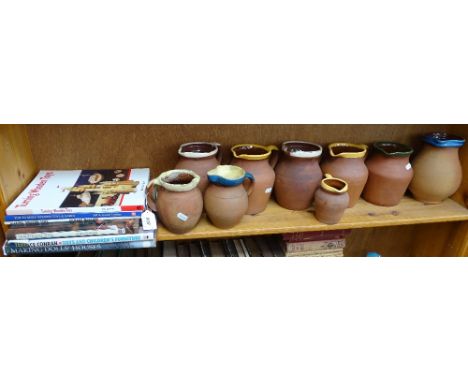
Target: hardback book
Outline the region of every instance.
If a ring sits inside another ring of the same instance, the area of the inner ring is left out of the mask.
[[[239,256],[233,240],[231,239],[225,239],[221,241],[223,247],[225,257],[237,257]]]
[[[254,239],[258,246],[263,257],[273,257],[274,255],[267,242],[267,238],[264,236],[256,236]]]
[[[11,228],[32,227],[46,227],[52,225],[58,225],[58,224],[66,226],[77,223],[84,224],[102,224],[104,223],[109,224],[126,221],[133,221],[137,223],[141,222],[141,217],[142,211],[135,211],[131,212],[125,212],[101,214],[97,213],[89,214],[80,214],[80,216],[85,215],[91,215],[94,217],[84,217],[72,218],[58,219],[55,217],[62,214],[50,215],[50,219],[44,219],[44,215],[17,215],[5,216],[5,224]],[[76,214],[65,214],[67,215],[76,216]],[[26,217],[31,217],[28,219],[23,219]]]
[[[249,256],[254,257],[262,257],[262,254],[260,249],[254,239],[255,238],[249,237],[244,237],[243,240],[247,249]]]
[[[343,250],[342,248],[340,249],[318,250],[312,250],[299,252],[285,253],[286,258],[287,257],[327,257],[344,256]]]
[[[174,241],[164,241],[163,244],[162,256],[165,257],[176,257],[177,255],[176,246],[176,242]]]
[[[140,219],[130,219],[128,220],[113,220],[105,221],[83,222],[71,223],[49,224],[41,226],[20,227],[16,226],[9,228],[5,235],[7,240],[12,240],[16,239],[21,240],[51,238],[58,238],[86,236],[97,236],[123,234],[138,233],[140,228]]]
[[[177,257],[190,257],[190,252],[188,243],[184,241],[177,241],[176,244],[176,249]]]
[[[27,215],[42,215],[73,214],[70,218],[81,216],[78,214],[142,211],[146,208],[146,187],[149,181],[150,173],[148,168],[140,169],[84,170],[59,171],[55,170],[40,171],[34,179],[10,206],[6,210],[6,214],[10,216]]]
[[[213,257],[225,257],[221,240],[210,240],[208,241],[209,245],[212,258]]]
[[[156,246],[156,240],[143,240],[141,241],[110,243],[73,245],[57,246],[43,246],[35,247],[25,246],[21,247],[11,246],[9,242],[5,242],[3,250],[5,255],[16,254],[54,254],[74,252],[102,251],[107,253],[112,251],[126,249],[151,248]]]
[[[244,250],[240,242],[240,239],[233,239],[234,244],[236,249],[237,255],[237,256],[242,257],[246,257],[246,253],[245,255]]]
[[[346,241],[343,237],[342,239],[328,240],[311,241],[299,242],[284,242],[282,243],[284,251],[288,253],[295,252],[300,252],[316,250],[340,249],[345,247]]]
[[[332,230],[328,231],[317,231],[305,232],[287,233],[282,235],[283,240],[287,242],[302,242],[309,241],[330,240],[334,240],[343,238],[351,232],[351,230]]]
[[[190,256],[193,257],[201,257],[201,251],[199,246],[197,242],[195,242],[191,241],[189,244]]]
[[[59,246],[71,246],[93,244],[104,244],[139,241],[155,240],[155,231],[144,231],[141,228],[138,233],[128,234],[119,234],[103,236],[94,236],[72,237],[59,238],[41,239],[17,240],[8,240],[7,242],[10,247],[18,248],[25,247],[36,247]]]
[[[239,240],[240,244],[242,247],[244,254],[245,257],[251,257],[251,255],[246,245],[245,240],[244,238],[240,238]]]
[[[202,257],[211,257],[211,252],[208,241],[206,240],[199,240],[198,243]]]

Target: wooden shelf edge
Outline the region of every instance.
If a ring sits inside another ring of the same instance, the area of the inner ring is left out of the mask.
[[[348,209],[339,223],[334,225],[326,225],[317,221],[311,211],[290,211],[279,206],[272,200],[264,212],[255,216],[245,216],[240,224],[230,229],[221,229],[214,227],[204,215],[201,220],[193,230],[185,234],[179,235],[170,232],[159,223],[157,241],[181,240],[264,235],[297,232],[365,228],[392,226],[463,221],[468,221],[468,210],[454,201],[450,199],[436,205],[426,205],[406,196],[398,206],[390,207],[381,207],[370,204],[361,199],[355,207]]]

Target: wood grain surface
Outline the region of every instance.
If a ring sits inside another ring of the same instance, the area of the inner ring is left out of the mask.
[[[241,223],[230,229],[220,229],[212,225],[207,218],[203,217],[196,227],[188,233],[181,235],[171,233],[160,224],[158,228],[158,240],[178,240],[214,237],[230,237],[273,234],[281,233],[326,230],[364,228],[400,225],[408,225],[425,223],[459,221],[468,220],[468,210],[452,200],[447,200],[440,204],[434,205],[426,205],[406,196],[399,205],[394,207],[382,207],[373,205],[361,199],[356,206],[347,210],[339,223],[334,225],[328,225],[318,222],[311,211],[293,211],[282,208],[272,200],[265,211],[255,216],[244,216]]]

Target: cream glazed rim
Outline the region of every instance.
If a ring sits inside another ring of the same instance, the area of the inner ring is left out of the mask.
[[[189,142],[179,145],[178,154],[181,156],[188,158],[203,158],[211,156],[217,154],[221,145],[220,143],[214,142]],[[209,152],[186,152],[182,151],[184,147],[188,146],[190,145],[210,145],[215,146],[214,150],[213,150]]]
[[[177,192],[183,192],[190,191],[196,188],[200,181],[200,176],[192,170],[180,169],[176,169],[163,172],[156,178],[150,181],[147,188],[154,184],[162,187],[167,190]],[[182,184],[175,184],[169,183],[167,178],[173,176],[175,177],[180,174],[184,174],[192,176],[192,180],[190,182]]]
[[[313,158],[320,157],[322,154],[323,149],[321,145],[309,141],[305,141],[294,140],[290,141],[286,141],[282,143],[282,151],[287,152],[289,156],[299,158]],[[285,149],[286,145],[292,143],[301,143],[315,146],[319,149],[312,151],[305,151],[299,150],[292,152]]]

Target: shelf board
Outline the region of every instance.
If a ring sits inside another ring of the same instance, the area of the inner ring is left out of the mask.
[[[230,237],[276,234],[292,232],[298,232],[375,227],[429,223],[459,221],[468,220],[468,209],[450,199],[435,205],[427,205],[405,196],[399,205],[392,207],[382,207],[371,204],[361,199],[353,208],[347,209],[343,217],[339,223],[334,225],[328,225],[318,222],[311,211],[293,211],[282,208],[274,201],[270,201],[266,210],[255,216],[244,216],[241,222],[231,229],[220,229],[212,225],[205,215],[193,230],[181,235],[170,233],[161,223],[158,228],[157,238],[159,241]]]

